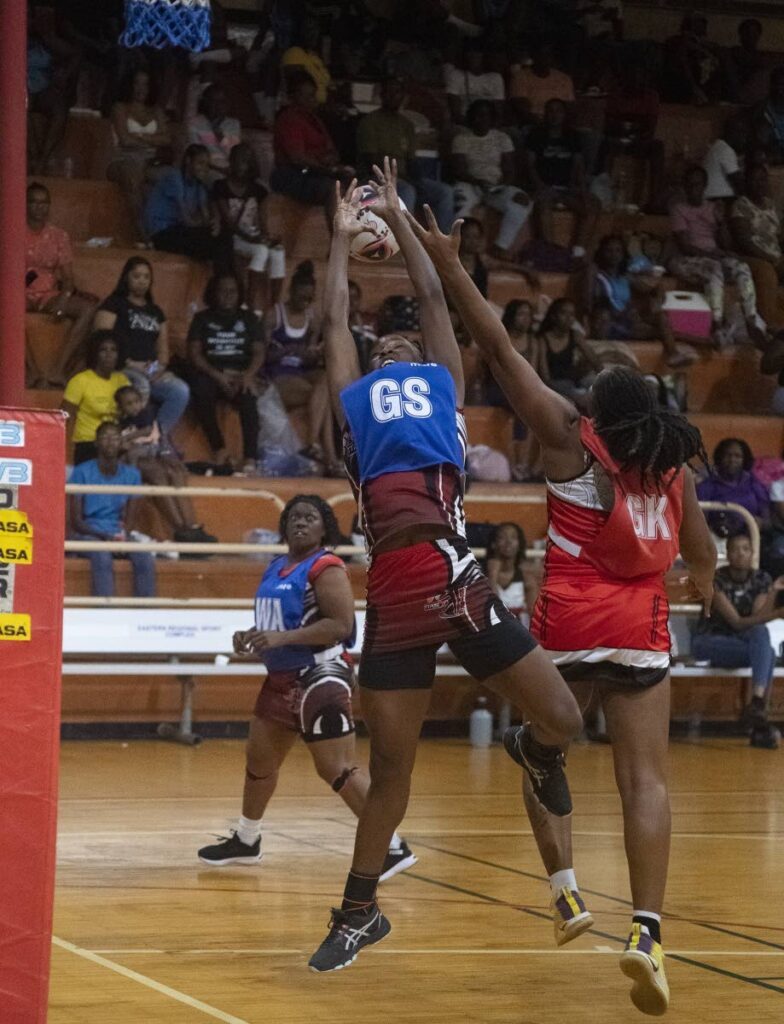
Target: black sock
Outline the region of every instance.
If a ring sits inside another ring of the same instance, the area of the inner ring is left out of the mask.
[[[530,723],[525,725],[521,745],[530,761],[537,767],[548,768],[560,760],[562,753],[560,746],[542,744],[533,737]]]
[[[765,698],[759,695],[755,695],[751,697],[750,706],[753,708],[764,709],[765,705]]]
[[[647,928],[650,935],[655,942],[661,943],[661,927],[660,922],[655,918],[642,914],[637,914],[633,916],[633,923],[637,923]]]
[[[348,875],[345,887],[341,909],[345,911],[360,911],[368,908],[374,904],[379,875],[366,875],[357,873],[351,870]]]

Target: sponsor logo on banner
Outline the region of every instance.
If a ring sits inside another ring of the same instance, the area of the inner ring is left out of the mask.
[[[33,528],[25,512],[13,509],[0,509],[0,542],[10,536],[33,539]]]
[[[15,486],[32,484],[32,461],[25,459],[6,459],[0,458],[0,485],[6,484]]]
[[[10,420],[4,420],[0,419],[0,447],[24,447],[25,443],[25,426],[23,422]]]
[[[0,561],[0,614],[13,612],[13,607],[15,564]],[[18,515],[16,508],[18,501],[18,493],[16,488],[0,486],[0,515]]]
[[[0,511],[0,563],[9,563],[30,565],[33,561],[33,529],[26,514],[22,511],[5,509]]]
[[[17,613],[0,613],[0,642],[5,641],[17,641],[26,642],[31,640],[31,618],[29,614]]]

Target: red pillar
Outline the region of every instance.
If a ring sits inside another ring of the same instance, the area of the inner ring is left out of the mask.
[[[0,135],[0,406],[21,406],[24,400],[25,301],[24,292],[26,216],[25,206],[26,158],[26,0],[0,0],[0,115],[3,125]]]

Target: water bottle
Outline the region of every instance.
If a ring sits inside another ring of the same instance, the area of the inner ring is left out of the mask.
[[[72,179],[74,175],[74,162],[72,157],[69,156],[64,159],[63,164],[63,171],[65,179]]]
[[[493,718],[487,707],[487,699],[479,696],[476,707],[472,712],[469,719],[469,735],[472,746],[479,747],[488,747],[492,744]]]

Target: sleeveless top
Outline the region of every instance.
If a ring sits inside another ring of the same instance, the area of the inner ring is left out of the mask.
[[[303,357],[312,323],[312,312],[309,308],[306,312],[306,323],[301,327],[293,327],[288,320],[284,303],[280,302],[275,305],[276,324],[271,334],[271,342],[282,355],[279,360],[268,364],[266,374],[272,378],[288,375],[297,375],[304,372]]]
[[[524,582],[521,570],[516,568],[512,579],[506,587],[497,584],[497,593],[506,606],[524,625],[528,626],[530,617],[526,602]]]
[[[431,524],[444,526],[445,534],[466,535],[463,507],[463,479],[466,443],[465,423],[457,407],[454,383],[446,368],[437,364],[395,363],[371,372],[342,390],[341,400],[346,416],[343,446],[347,472],[358,501],[360,524],[370,550],[390,534],[414,525]]]
[[[581,439],[586,451],[587,468],[579,477],[565,482],[548,481],[548,547],[545,560],[546,578],[551,581],[555,575],[578,579],[612,581],[640,581],[654,577],[661,580],[678,555],[683,496],[684,470],[673,472],[660,493],[650,487],[644,487],[637,472],[624,473],[613,459],[589,419],[583,418],[580,425]],[[597,479],[597,467],[604,471],[613,490],[613,506],[607,511],[601,501]]]
[[[255,623],[258,630],[290,630],[309,625],[323,618],[319,609],[313,584],[324,570],[333,566],[346,567],[341,559],[322,547],[299,563],[289,564],[287,555],[280,555],[272,561],[264,573],[255,597]],[[285,645],[262,653],[260,657],[270,671],[286,671],[303,669],[334,660],[344,655],[355,639],[356,625],[350,637],[330,648],[299,645]]]
[[[547,365],[550,377],[554,380],[571,380],[574,376],[574,354],[576,343],[572,334],[570,333],[569,340],[565,349],[558,352],[553,352],[545,338],[545,345]]]

